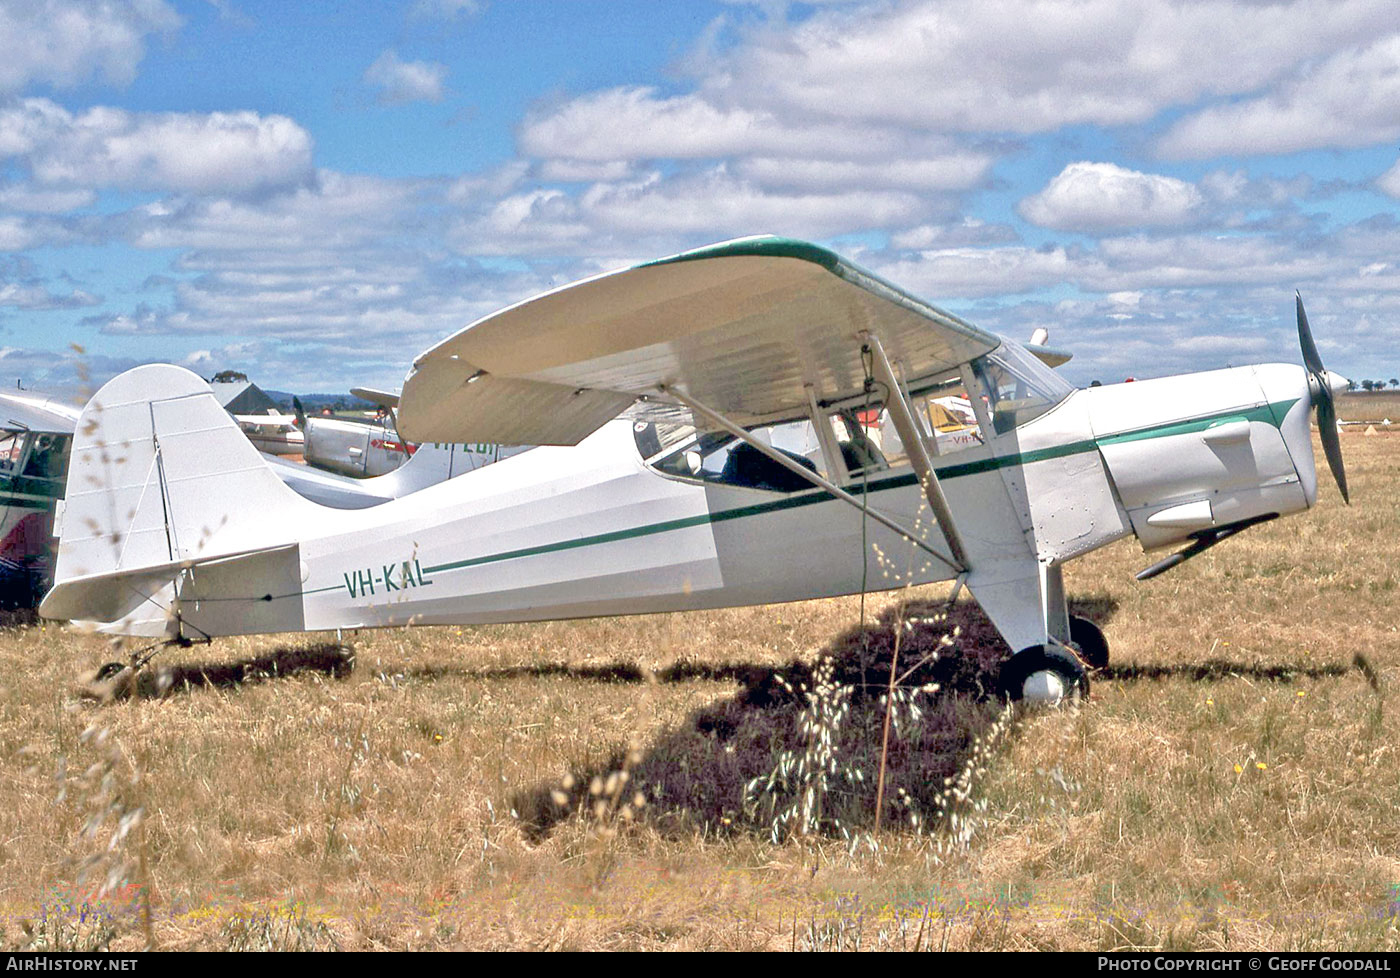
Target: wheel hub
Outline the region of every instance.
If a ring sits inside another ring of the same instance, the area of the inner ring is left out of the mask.
[[[1023,702],[1053,706],[1060,703],[1066,692],[1064,679],[1058,672],[1051,670],[1039,670],[1029,674],[1022,686]]]

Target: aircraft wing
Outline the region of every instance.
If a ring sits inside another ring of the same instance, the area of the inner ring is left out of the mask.
[[[1001,338],[934,307],[818,245],[767,235],[726,242],[578,282],[521,302],[477,321],[418,357],[405,383],[398,412],[400,433],[416,441],[489,441],[517,444],[575,444],[643,396],[666,402],[658,389],[670,386],[747,426],[806,414],[808,383],[822,403],[860,396],[866,376],[859,333],[873,331],[909,382],[946,372],[999,346]]]
[[[0,428],[11,430],[25,430],[46,433],[72,434],[79,416],[79,409],[54,398],[22,393],[0,393]]]
[[[1035,356],[1048,366],[1054,368],[1062,365],[1072,359],[1072,354],[1067,351],[1049,347],[1042,344],[1024,344],[1027,351]]]
[[[237,422],[254,425],[294,427],[297,421],[295,415],[272,413],[263,414],[239,414],[234,416]]]
[[[350,389],[351,395],[386,409],[397,409],[399,401],[399,394],[372,388],[354,387]]]

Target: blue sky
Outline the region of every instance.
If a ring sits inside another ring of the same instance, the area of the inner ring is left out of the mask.
[[[180,362],[203,374],[238,368],[266,387],[308,392],[398,385],[414,355],[482,314],[572,279],[738,235],[770,232],[820,241],[972,322],[1021,338],[1041,326],[1076,357],[1063,371],[1078,384],[1297,357],[1291,293],[1302,290],[1327,365],[1358,379],[1400,376],[1396,321],[1400,306],[1400,29],[1391,0],[996,0],[761,2],[738,0],[434,0],[321,4],[227,0],[0,0],[0,383],[72,393],[143,361]]]

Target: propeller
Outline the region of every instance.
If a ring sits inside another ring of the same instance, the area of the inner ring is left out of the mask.
[[[1295,293],[1299,339],[1305,367],[1309,375],[1309,385],[1313,404],[1316,408],[1320,437],[1329,467],[1345,501],[1349,506],[1349,496],[1336,421],[1336,414],[1332,386],[1333,375],[1324,367],[1312,336],[1300,293]]]

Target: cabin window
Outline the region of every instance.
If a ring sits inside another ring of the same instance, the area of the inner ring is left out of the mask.
[[[909,402],[915,422],[924,438],[926,451],[934,458],[982,445],[985,439],[959,374],[924,379],[916,384]],[[875,471],[908,465],[908,452],[883,402],[875,401],[870,408],[863,403],[832,413],[831,422],[849,475],[857,480]]]
[[[881,448],[883,430],[880,425],[884,415],[877,409],[865,410],[847,409],[828,416],[828,421],[832,426],[837,446],[848,475],[855,477],[889,468],[889,464]]]
[[[640,420],[634,423],[634,435],[640,452],[655,469],[670,476],[775,492],[793,492],[812,488],[812,483],[799,474],[775,461],[753,446],[724,431],[705,432],[696,436],[693,428],[686,432],[677,427],[669,429],[663,424]],[[826,475],[819,442],[810,420],[801,419],[750,429],[756,440],[777,450],[806,470]]]
[[[0,437],[0,474],[11,475],[17,474],[24,457],[24,451],[27,432],[6,431]]]
[[[34,478],[60,480],[66,478],[68,459],[68,438],[62,435],[43,434],[36,436],[34,447],[24,465],[23,475]]]
[[[995,351],[972,362],[972,370],[979,382],[996,434],[1006,433],[1042,415],[1058,404],[1073,391],[1072,387],[1039,360],[1018,346],[1005,343]]]
[[[813,483],[725,431],[697,432],[687,414],[671,418],[657,415],[654,409],[632,421],[637,450],[648,465],[669,476],[781,492],[802,491]],[[846,402],[830,408],[821,420],[830,427],[829,448],[838,453],[847,483],[858,482],[880,472],[909,464],[905,447],[877,391],[877,399]],[[985,441],[959,373],[920,380],[910,403],[930,455],[939,456],[982,445]],[[830,480],[839,478],[828,465],[816,427],[805,417],[777,424],[754,427],[750,430],[759,441],[782,452],[797,464]]]
[[[929,456],[938,457],[982,445],[986,439],[979,426],[972,402],[959,374],[936,379],[931,383],[920,384],[911,395],[910,402],[915,422],[922,430]],[[886,410],[879,415],[883,447],[891,465],[907,464],[908,453]]]

